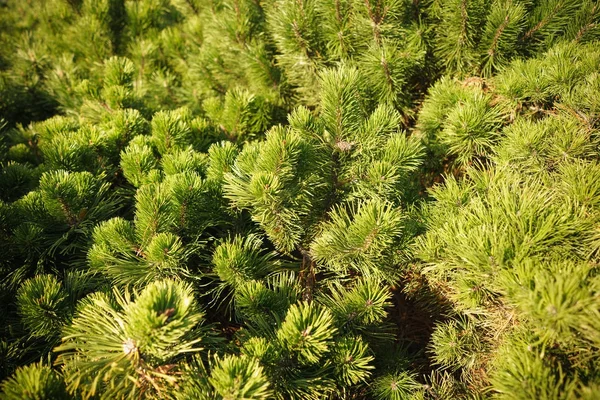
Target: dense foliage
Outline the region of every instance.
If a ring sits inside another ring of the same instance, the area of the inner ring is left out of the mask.
[[[0,254],[0,391],[5,399],[382,399],[399,400],[490,399],[600,399],[600,5],[594,0],[0,0]]]

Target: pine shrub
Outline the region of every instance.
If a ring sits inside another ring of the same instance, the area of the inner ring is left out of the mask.
[[[0,1],[0,314],[0,387],[2,399],[376,399],[405,400],[476,399],[597,399],[600,393],[600,7],[595,0],[262,0],[52,0],[41,2]]]

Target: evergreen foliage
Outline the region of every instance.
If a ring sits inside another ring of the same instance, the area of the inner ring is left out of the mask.
[[[42,399],[40,400],[61,399],[69,399],[70,397],[62,380],[59,375],[48,366],[41,363],[34,363],[16,370],[14,376],[4,381],[2,385],[3,393],[3,398],[14,400],[33,400]]]
[[[399,400],[482,399],[595,399],[600,397],[600,7],[595,0],[139,0],[51,0],[37,3],[0,0],[0,314],[0,397],[8,399],[382,399]]]

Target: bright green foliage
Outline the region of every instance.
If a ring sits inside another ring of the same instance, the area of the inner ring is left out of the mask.
[[[586,79],[594,79],[599,64],[597,52],[590,47],[561,44],[548,51],[544,57],[524,61],[518,60],[506,68],[489,82],[476,78],[469,78],[461,82],[443,78],[430,89],[430,96],[425,100],[417,124],[417,131],[427,144],[434,158],[446,157],[464,166],[475,161],[485,161],[494,156],[494,147],[504,135],[508,136],[499,150],[504,157],[513,157],[510,162],[516,161],[515,157],[521,157],[526,162],[535,162],[539,152],[553,151],[558,157],[592,150],[596,139],[589,128],[593,125],[598,112],[594,105],[590,108],[576,105],[570,108],[573,112],[579,112],[587,122],[583,122],[561,106],[560,118],[531,118],[541,117],[559,101],[568,107],[571,90],[583,90]],[[549,134],[562,136],[559,143],[550,150],[543,142]],[[523,148],[516,149],[517,144],[528,147],[531,153],[525,156]],[[519,130],[519,134],[514,134],[515,130]]]
[[[321,118],[316,119],[304,108],[297,109],[290,117],[290,127],[275,127],[268,133],[266,141],[245,147],[238,157],[231,173],[226,176],[225,194],[237,208],[250,208],[253,219],[260,224],[280,250],[290,252],[296,248],[305,249],[316,227],[311,225],[320,222],[317,212],[330,213],[335,222],[330,227],[324,226],[320,229],[330,230],[331,239],[323,236],[322,241],[341,239],[340,232],[350,221],[342,222],[355,216],[356,237],[332,251],[345,251],[350,259],[359,246],[378,239],[387,244],[399,232],[401,219],[397,213],[385,206],[385,200],[396,201],[397,190],[410,173],[418,167],[422,154],[420,145],[398,132],[401,116],[391,107],[379,106],[368,115],[361,97],[365,95],[365,82],[355,68],[342,67],[324,74],[322,81],[322,93]],[[369,205],[348,210],[330,211],[335,204],[344,198],[365,197],[375,199]],[[372,254],[366,253],[364,257],[375,261],[385,249],[377,248]],[[387,227],[374,231],[376,225],[391,217]],[[310,250],[318,260],[320,256],[316,246]],[[379,153],[378,162],[374,163],[370,155]],[[364,180],[365,175],[374,177]],[[320,241],[316,237],[315,246]]]
[[[507,65],[510,59],[520,55],[529,55],[547,49],[562,39],[571,40],[578,42],[597,40],[600,32],[597,27],[599,12],[593,1],[559,0],[524,1],[518,0],[479,0],[475,1],[459,0],[441,0],[431,2],[429,8],[430,16],[434,22],[435,50],[439,59],[448,71],[464,75],[480,72],[487,76]]]
[[[120,284],[138,284],[146,283],[158,278],[171,276],[175,273],[185,273],[185,253],[180,239],[172,233],[164,232],[153,234],[140,247],[134,227],[129,221],[118,218],[108,221],[98,226],[94,232],[94,244],[89,253],[90,267],[94,270],[103,273],[114,282]]]
[[[271,275],[263,280],[248,280],[235,289],[234,298],[236,315],[251,327],[265,327],[283,318],[290,305],[294,303],[299,299],[302,289],[297,280],[296,275],[290,272],[284,272]]]
[[[546,171],[550,171],[562,162],[571,159],[593,159],[598,140],[592,136],[592,131],[579,120],[565,113],[561,113],[554,118],[548,118],[533,122],[529,119],[519,118],[504,131],[506,137],[500,142],[496,152],[499,165],[509,165],[526,173],[536,174]]]
[[[115,283],[141,285],[156,279],[171,277],[175,274],[182,274],[188,276],[187,260],[195,250],[195,246],[184,247],[184,241],[192,241],[199,245],[198,239],[206,228],[221,224],[226,214],[219,212],[223,202],[218,198],[218,190],[212,183],[202,177],[205,167],[205,158],[195,156],[192,150],[188,149],[163,159],[164,179],[160,169],[153,169],[154,173],[149,174],[153,179],[140,187],[135,194],[136,208],[134,222],[118,217],[104,222],[95,228],[93,236],[93,244],[87,256],[92,269],[103,273]]]
[[[426,208],[424,215],[428,233],[418,239],[417,254],[425,263],[422,270],[431,284],[440,288],[458,315],[435,329],[430,346],[433,360],[444,367],[460,371],[465,379],[483,387],[487,384],[502,398],[572,398],[594,392],[598,377],[595,362],[598,346],[597,325],[596,228],[598,219],[596,179],[598,139],[596,112],[589,108],[570,107],[568,92],[575,86],[584,85],[584,76],[594,76],[598,67],[597,52],[588,53],[583,59],[583,48],[560,44],[542,58],[516,62],[496,78],[500,95],[519,105],[512,122],[508,122],[495,145],[491,146],[486,158],[487,168],[465,168],[461,178],[448,177],[445,184],[433,188],[430,193],[437,201]],[[482,377],[479,370],[482,366],[490,371],[489,377]],[[528,82],[521,73],[530,74],[536,78]],[[529,69],[518,71],[526,63]]]
[[[436,47],[439,57],[450,71],[467,72],[478,61],[473,51],[478,40],[479,29],[484,24],[487,5],[485,1],[479,0],[473,2],[464,0],[451,0],[453,1],[439,2],[439,10],[433,9],[435,15],[441,22],[437,25],[438,30],[437,39],[438,42]]]
[[[350,290],[338,283],[333,283],[331,289],[331,294],[327,295],[320,300],[331,309],[334,317],[339,324],[344,326],[344,331],[351,333],[360,333],[366,335],[373,334],[377,327],[383,324],[387,313],[386,309],[390,304],[390,294],[387,288],[384,287],[378,279],[372,278],[368,278],[356,283]]]
[[[364,71],[376,100],[393,102],[400,107],[411,104],[410,85],[417,79],[417,69],[423,65],[426,49],[422,41],[423,32],[417,25],[406,20],[406,15],[411,12],[410,3],[400,1],[343,1],[321,2],[308,0],[299,2],[284,0],[274,2],[268,10],[268,27],[279,53],[275,56],[278,64],[292,85],[297,86],[296,90],[305,104],[312,105],[319,103],[318,91],[320,69],[333,66],[335,62],[340,61],[357,63]]]
[[[123,170],[124,177],[133,185],[137,187],[141,186],[145,183],[151,183],[152,176],[156,176],[158,167],[158,163],[152,148],[145,144],[137,144],[143,140],[136,140],[131,143],[123,152],[121,156],[121,167]]]
[[[213,367],[209,381],[215,389],[216,394],[224,399],[268,399],[272,394],[269,389],[269,384],[257,360],[243,356],[229,356],[221,360]]]
[[[3,382],[2,387],[2,398],[9,400],[59,400],[72,398],[68,393],[64,383],[60,377],[51,367],[40,362],[19,368],[11,378]]]
[[[64,330],[63,343],[55,350],[59,352],[58,362],[64,366],[65,376],[71,393],[78,393],[87,398],[101,393],[102,398],[126,398],[142,395],[164,397],[168,388],[177,384],[179,378],[173,362],[187,353],[199,350],[198,343],[202,337],[202,331],[197,329],[203,318],[194,299],[191,287],[171,281],[158,281],[148,285],[134,300],[123,298],[116,291],[114,300],[104,294],[93,294],[84,300],[75,315],[71,325]]]
[[[482,350],[482,343],[475,330],[473,324],[467,321],[450,321],[449,323],[437,326],[433,333],[431,341],[431,346],[434,353],[434,362],[445,369],[456,370],[460,368],[471,369],[476,365],[476,357]]]
[[[311,251],[317,261],[324,264],[331,270],[346,275],[349,268],[357,270],[367,276],[374,274],[389,277],[393,276],[395,240],[402,232],[402,214],[388,205],[377,202],[372,202],[359,205],[357,210],[347,211],[343,209],[334,210],[331,215],[331,222],[323,225],[323,232],[314,240]],[[387,262],[392,264],[386,268]]]
[[[483,157],[490,151],[496,140],[497,135],[496,132],[502,120],[500,112],[495,107],[489,107],[490,99],[480,95],[469,99],[464,103],[459,104],[449,113],[443,126],[441,142],[447,146],[450,153],[457,155],[457,162],[464,165],[473,159],[479,157]]]
[[[338,322],[327,308],[316,303],[300,302],[289,307],[284,317],[274,330],[269,324],[262,324],[257,321],[257,326],[253,331],[260,336],[253,336],[245,340],[242,351],[246,355],[260,360],[265,366],[265,372],[272,382],[276,398],[309,399],[318,399],[324,394],[337,392],[348,386],[357,385],[368,381],[374,368],[372,364],[373,358],[367,342],[359,336],[342,335],[343,321]]]
[[[337,379],[340,385],[351,385],[366,381],[370,374],[369,370],[374,369],[374,366],[370,365],[374,358],[368,354],[368,346],[361,340],[357,338],[349,338],[342,339],[337,345],[334,351],[334,363],[336,370]]]
[[[477,160],[485,160],[490,154],[492,148],[498,141],[501,126],[505,117],[501,107],[492,105],[493,98],[482,90],[480,82],[452,82],[448,80],[441,80],[432,89],[430,98],[425,101],[418,123],[418,127],[423,138],[427,141],[437,157],[450,156],[460,165],[468,165]]]
[[[176,399],[200,399],[204,400],[213,399],[268,399],[273,398],[273,393],[263,369],[256,358],[244,355],[238,356],[230,355],[221,358],[217,356],[209,360],[211,372],[208,371],[204,361],[197,358],[192,362],[191,366],[188,370],[182,390],[176,393]]]
[[[482,72],[486,75],[490,75],[492,71],[506,65],[511,58],[513,58],[518,50],[519,41],[519,37],[523,31],[526,21],[527,3],[520,1],[507,0],[492,2],[481,38],[480,46],[483,51],[482,58],[480,62]]]
[[[405,372],[384,375],[374,383],[373,392],[374,398],[380,400],[409,400],[423,398],[420,385],[418,383],[412,375]]]
[[[323,310],[317,307],[303,303],[298,306],[292,306],[289,310],[278,332],[278,338],[284,348],[291,352],[297,353],[300,363],[313,364],[319,361],[321,355],[326,352],[331,344],[331,339],[335,333],[335,329],[332,325],[333,320],[331,315],[327,310]]]
[[[522,338],[516,337],[507,339],[510,340],[500,348],[498,360],[495,361],[492,379],[499,393],[498,398],[533,399],[567,399],[575,397],[575,382],[569,380],[560,366],[552,362],[553,354],[546,355],[542,349],[528,345]],[[544,385],[535,384],[544,381]],[[512,347],[507,353],[507,346]]]
[[[315,150],[295,132],[279,127],[272,129],[261,146],[251,145],[245,147],[236,160],[231,173],[226,175],[225,194],[237,208],[253,208],[253,219],[263,227],[272,241],[276,243],[279,249],[289,252],[300,242],[302,233],[302,222],[308,215],[311,208],[312,192],[325,184],[319,174],[319,165],[309,161],[316,160]]]
[[[111,205],[105,201],[102,203],[103,197],[108,197],[108,185],[86,172],[80,173],[69,173],[65,171],[57,170],[59,171],[45,173],[40,180],[41,197],[45,207],[49,214],[57,220],[72,226],[79,225],[87,218],[93,218],[97,215],[100,216],[107,215]]]
[[[243,283],[250,280],[262,278],[274,269],[274,262],[272,254],[261,254],[262,241],[257,237],[250,235],[244,238],[238,237],[224,242],[215,248],[212,261],[214,267],[214,271],[218,276],[221,281],[235,289],[241,287]]]
[[[16,285],[21,278],[30,274],[31,270],[46,265],[51,265],[54,258],[58,256],[77,262],[85,255],[87,241],[95,224],[113,215],[119,209],[119,200],[111,192],[109,184],[87,172],[69,172],[62,170],[56,170],[43,173],[38,188],[6,207],[14,223],[7,233],[7,242],[12,250],[8,254],[16,260],[21,260],[22,264],[7,272],[10,281]]]
[[[0,375],[2,398],[359,400],[364,399],[595,399],[600,397],[600,279],[600,6],[593,0],[49,0],[45,2],[5,0],[0,2],[0,315]]]
[[[39,275],[23,283],[17,295],[17,302],[23,323],[34,336],[50,336],[56,334],[66,321],[70,306],[67,295],[60,282],[53,275]]]

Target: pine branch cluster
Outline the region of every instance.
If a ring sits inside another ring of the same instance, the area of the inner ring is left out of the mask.
[[[0,391],[6,399],[413,399],[594,399],[600,397],[600,156],[600,7],[595,0],[142,0],[53,0],[38,2],[0,1],[0,262]]]

